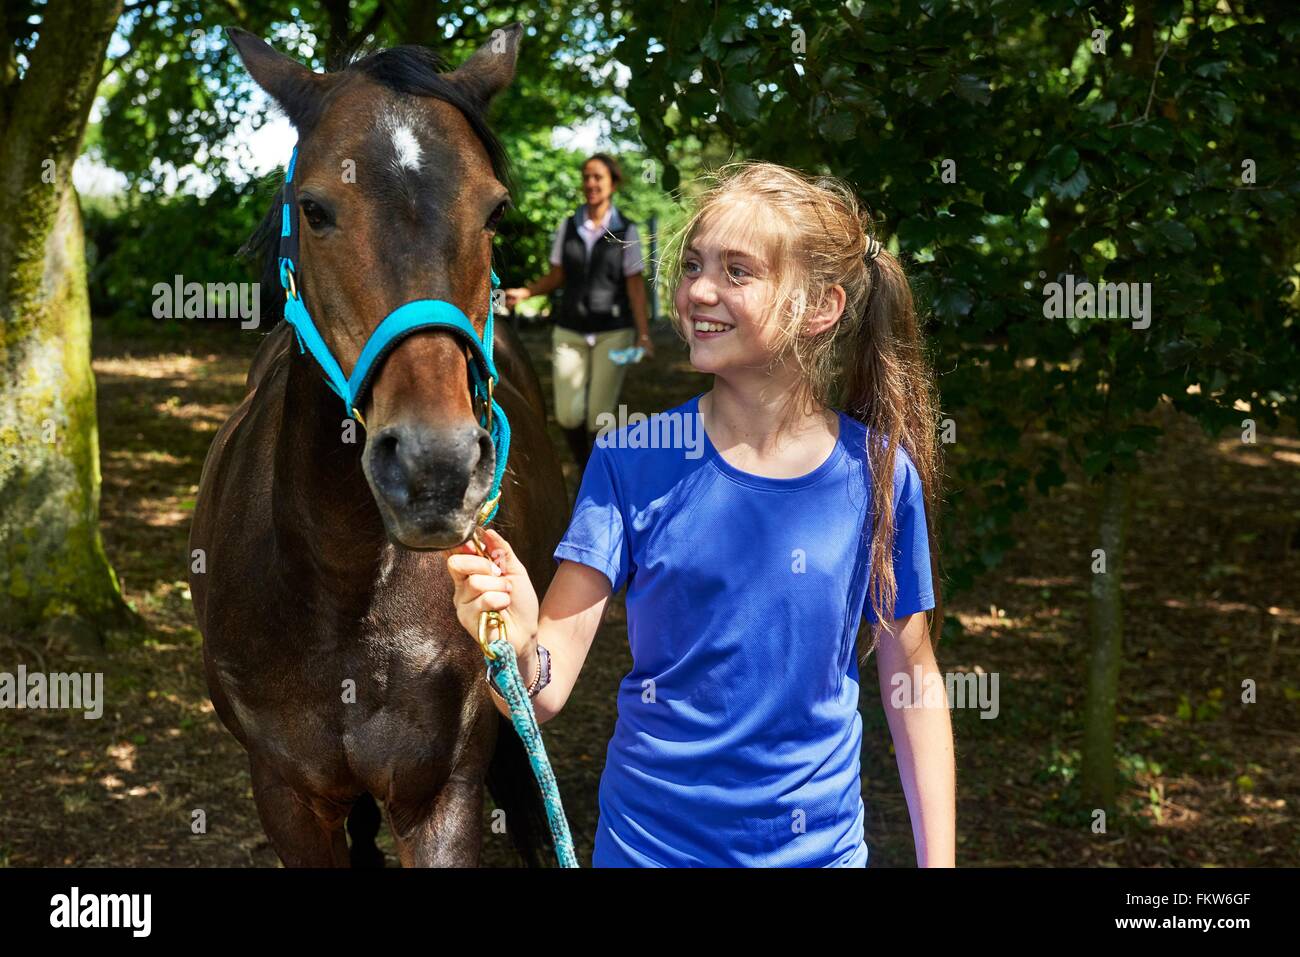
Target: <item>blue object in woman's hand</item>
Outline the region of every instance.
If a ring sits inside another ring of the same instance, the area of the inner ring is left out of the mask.
[[[640,346],[628,347],[630,348],[611,350],[609,354],[610,361],[618,365],[622,365],[633,364],[640,361],[645,356],[645,349]]]

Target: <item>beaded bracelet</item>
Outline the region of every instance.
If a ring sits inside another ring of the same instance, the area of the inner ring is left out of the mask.
[[[538,661],[537,673],[532,684],[527,690],[529,698],[533,698],[550,680],[549,667],[549,651],[539,643],[537,647]],[[485,674],[485,679],[492,692],[499,698],[505,702],[504,697],[491,680],[490,671]]]

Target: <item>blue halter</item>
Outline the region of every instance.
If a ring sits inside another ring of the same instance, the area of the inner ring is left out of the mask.
[[[279,275],[286,294],[284,318],[295,330],[301,354],[309,350],[324,372],[328,386],[343,400],[346,414],[365,425],[356,407],[383,358],[407,335],[425,328],[438,327],[456,331],[469,343],[473,357],[470,367],[474,398],[482,402],[483,416],[479,424],[489,431],[495,448],[495,470],[492,485],[480,515],[480,523],[487,524],[498,510],[501,485],[509,453],[510,427],[504,412],[493,396],[493,387],[499,377],[493,361],[494,317],[490,298],[482,341],[468,318],[456,305],[443,300],[421,299],[405,303],[387,315],[366,341],[350,377],[345,375],[317,329],[303,301],[301,288],[297,282],[299,250],[298,216],[293,179],[298,150],[295,145],[282,189],[282,229],[279,246]],[[500,285],[494,269],[490,275],[493,290]]]

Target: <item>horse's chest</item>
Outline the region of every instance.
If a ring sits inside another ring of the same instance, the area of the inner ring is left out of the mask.
[[[408,635],[401,638],[375,641],[358,648],[285,659],[271,673],[241,674],[233,669],[218,669],[227,699],[251,746],[292,785],[319,793],[370,791],[384,798],[398,781],[405,791],[436,787],[456,760],[464,723],[476,713],[475,688],[463,654],[447,652],[426,637]]]

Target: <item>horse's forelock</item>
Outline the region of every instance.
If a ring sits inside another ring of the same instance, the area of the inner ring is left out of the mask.
[[[446,65],[439,55],[427,48],[413,45],[403,45],[366,53],[353,60],[347,69],[360,72],[389,89],[406,95],[429,96],[442,100],[457,108],[466,118],[488,155],[494,174],[506,187],[510,187],[508,162],[503,145],[489,126],[480,106],[469,94],[465,88],[449,78]]]

